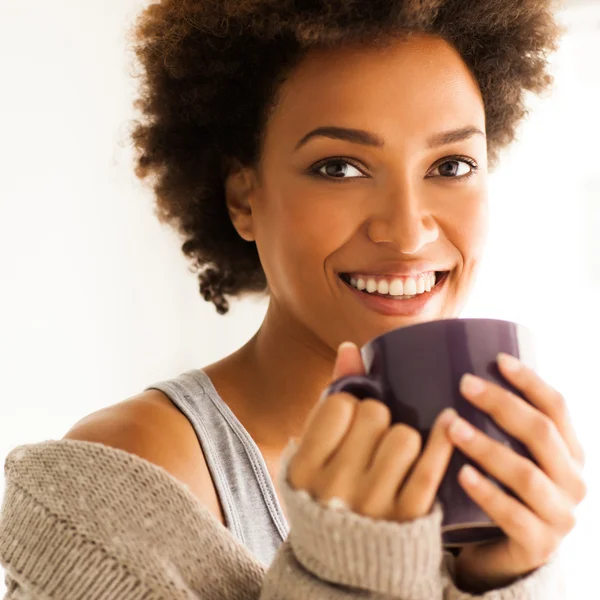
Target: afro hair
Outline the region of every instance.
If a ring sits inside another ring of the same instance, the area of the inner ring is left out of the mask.
[[[457,49],[477,80],[484,100],[490,168],[497,162],[499,151],[514,141],[517,126],[526,115],[526,92],[541,94],[553,83],[548,70],[548,55],[555,50],[561,31],[554,18],[554,0],[266,0],[159,0],[146,7],[137,17],[129,34],[135,58],[140,67],[140,86],[135,105],[141,116],[133,122],[131,138],[136,154],[135,174],[142,180],[150,180],[156,197],[156,217],[175,228],[183,240],[182,251],[192,262],[191,270],[198,273],[200,294],[222,314],[228,312],[229,298],[252,292],[267,292],[268,288],[255,243],[242,240],[233,227],[225,204],[224,181],[230,159],[247,166],[258,164],[263,133],[280,84],[311,47],[334,47],[351,41],[378,44],[412,32],[441,36]]]

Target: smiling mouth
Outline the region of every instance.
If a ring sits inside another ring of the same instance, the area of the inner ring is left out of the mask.
[[[347,273],[339,273],[338,276],[349,286],[360,292],[369,295],[398,300],[409,299],[432,291],[443,283],[449,275],[450,271],[436,271],[424,274],[416,278],[411,277],[401,278],[387,278],[363,276],[352,276]]]

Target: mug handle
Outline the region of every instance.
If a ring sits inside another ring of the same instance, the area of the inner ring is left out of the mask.
[[[323,399],[328,396],[337,393],[346,392],[356,397],[357,399],[362,400],[368,397],[381,401],[383,400],[383,392],[380,382],[366,375],[347,375],[332,382],[325,390],[321,398]]]

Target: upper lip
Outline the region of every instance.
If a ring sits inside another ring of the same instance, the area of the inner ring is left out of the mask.
[[[451,270],[450,268],[424,262],[415,263],[401,262],[388,262],[390,261],[372,264],[368,267],[363,269],[357,269],[350,271],[340,271],[341,274],[351,275],[355,274],[377,276],[389,276],[405,277],[416,276],[428,272],[443,272]]]

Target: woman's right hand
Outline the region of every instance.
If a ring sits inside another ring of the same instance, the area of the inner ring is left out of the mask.
[[[324,505],[333,498],[340,499],[355,513],[373,518],[401,523],[427,515],[432,508],[439,486],[448,466],[454,448],[444,431],[454,419],[456,412],[448,408],[440,414],[433,426],[425,448],[421,454],[422,439],[418,431],[408,425],[399,423],[391,425],[391,412],[382,402],[372,399],[359,400],[347,393],[336,393],[327,397],[315,406],[308,417],[296,451],[288,467],[288,480],[293,488],[306,490],[316,501]],[[349,374],[363,374],[364,369],[359,349],[353,344],[342,344],[338,350],[332,381]]]

